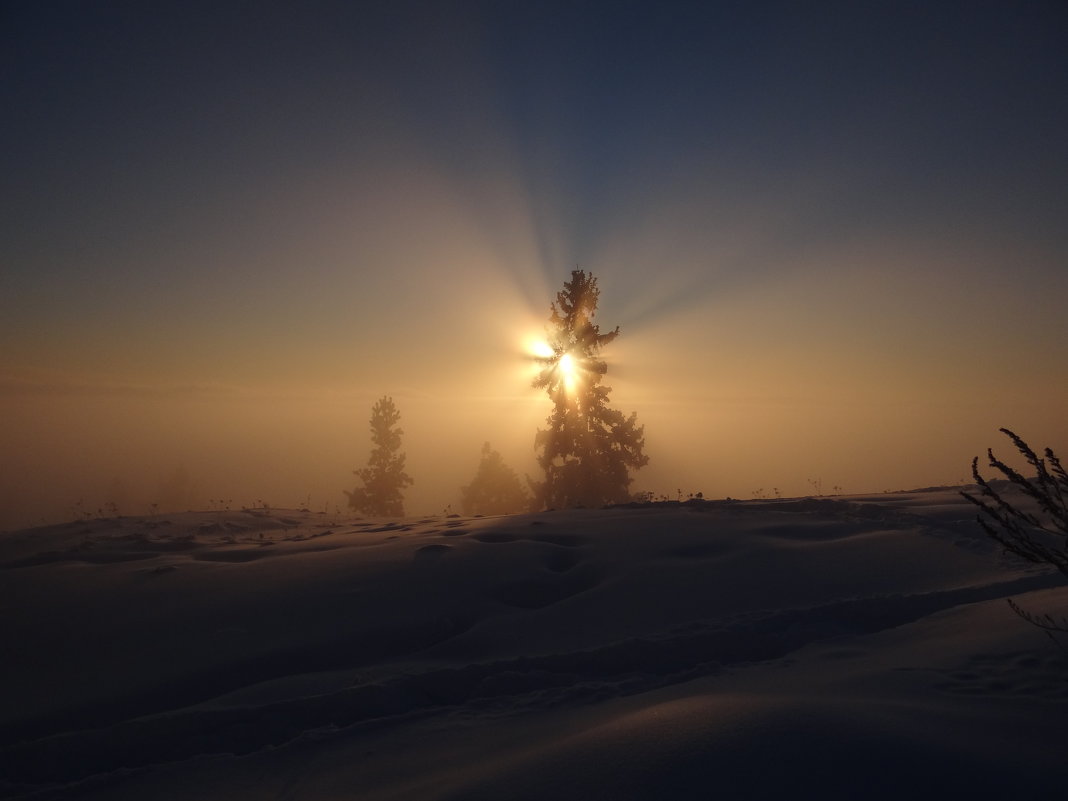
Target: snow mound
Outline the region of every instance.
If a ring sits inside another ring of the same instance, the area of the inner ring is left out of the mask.
[[[969,504],[942,489],[884,496],[784,501],[696,502],[504,517],[371,521],[266,509],[85,521],[0,536],[0,634],[16,646],[0,664],[11,698],[0,713],[0,795],[105,798],[264,798],[286,785],[292,798],[704,798],[713,786],[736,798],[815,794],[832,798],[1000,792],[1053,792],[1068,774],[1054,746],[1068,709],[1068,659],[1003,603],[1008,596],[1045,611],[1068,606],[1060,576],[1006,559],[981,535]]]

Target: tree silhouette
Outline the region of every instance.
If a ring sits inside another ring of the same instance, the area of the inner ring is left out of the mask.
[[[461,508],[464,514],[484,514],[493,515],[514,513],[524,510],[529,506],[530,500],[516,473],[504,463],[500,453],[491,449],[490,443],[486,442],[481,449],[481,459],[474,478],[470,484],[461,488]]]
[[[391,397],[383,397],[373,405],[370,423],[373,448],[366,468],[357,469],[353,472],[364,484],[346,492],[349,506],[360,512],[377,516],[404,516],[402,490],[413,483],[413,479],[404,472],[405,454],[399,452],[403,430],[395,427],[401,416]]]
[[[546,343],[552,354],[535,358],[544,367],[533,381],[534,388],[545,388],[554,406],[546,430],[538,430],[535,441],[539,464],[545,475],[544,482],[530,482],[535,494],[534,505],[544,508],[593,507],[629,500],[630,469],[639,469],[649,461],[644,452],[644,427],[637,425],[635,412],[628,417],[608,406],[610,387],[600,384],[607,371],[607,364],[598,358],[601,349],[619,335],[619,327],[604,335],[592,320],[596,313],[599,294],[596,277],[576,269],[551,307]]]

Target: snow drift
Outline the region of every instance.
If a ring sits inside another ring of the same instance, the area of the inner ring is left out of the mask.
[[[1009,610],[1006,596],[1043,610],[1068,607],[1060,575],[1003,557],[974,522],[974,509],[949,489],[850,498],[668,504],[492,518],[364,520],[264,509],[85,521],[0,535],[0,633],[8,647],[0,665],[8,698],[0,715],[0,793],[5,797],[119,798],[522,799],[1017,797],[1064,790],[1063,732],[1068,715],[1068,658]]]

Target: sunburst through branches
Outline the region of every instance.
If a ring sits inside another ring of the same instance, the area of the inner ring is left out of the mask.
[[[576,269],[552,305],[545,341],[532,348],[532,359],[542,367],[533,381],[534,388],[544,388],[553,403],[553,410],[548,419],[549,429],[538,431],[535,440],[539,463],[545,474],[545,481],[538,483],[532,482],[536,505],[549,508],[596,507],[629,500],[630,470],[644,466],[649,461],[644,452],[644,428],[636,424],[636,413],[627,417],[607,405],[611,388],[601,384],[608,367],[599,356],[601,349],[619,335],[619,327],[603,335],[594,320],[599,296],[596,277]]]

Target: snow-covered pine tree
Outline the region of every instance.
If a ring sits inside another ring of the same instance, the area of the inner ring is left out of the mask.
[[[344,493],[348,496],[348,505],[359,512],[375,516],[404,516],[402,490],[413,483],[413,479],[404,472],[405,454],[399,452],[403,430],[396,426],[401,416],[391,397],[383,397],[373,405],[370,423],[373,447],[367,467],[355,470],[354,473],[364,484]]]
[[[601,349],[619,335],[619,328],[603,334],[594,322],[599,296],[596,277],[576,269],[551,307],[546,343],[553,354],[536,358],[544,367],[532,383],[535,388],[545,388],[554,406],[546,430],[538,430],[535,441],[539,464],[544,472],[544,482],[530,482],[535,495],[534,506],[542,508],[596,507],[629,500],[630,469],[640,469],[649,459],[644,453],[644,427],[638,425],[635,412],[628,417],[608,405],[611,388],[600,383],[607,372],[607,364],[598,357]]]
[[[530,499],[522,485],[517,474],[505,464],[499,452],[493,450],[487,441],[482,448],[480,461],[474,478],[470,484],[461,488],[461,509],[465,515],[479,514],[492,515],[517,513],[526,510],[529,505]]]

